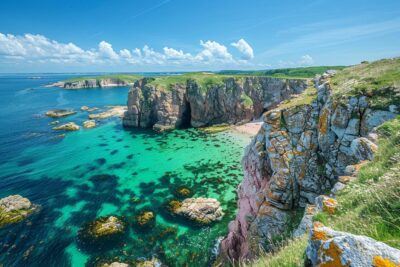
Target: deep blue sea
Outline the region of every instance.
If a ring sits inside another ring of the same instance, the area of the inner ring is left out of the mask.
[[[60,133],[53,130],[50,124],[54,120],[43,115],[49,109],[74,109],[79,113],[58,120],[62,122],[74,122],[80,125],[88,118],[88,113],[79,111],[81,106],[97,107],[102,111],[108,105],[126,105],[128,88],[70,90],[42,87],[48,84],[73,76],[68,74],[1,74],[0,81],[0,198],[15,194],[23,195],[41,208],[23,221],[0,229],[0,266],[95,266],[104,262],[120,261],[133,264],[139,259],[157,258],[168,266],[208,266],[213,256],[212,248],[217,238],[226,234],[228,222],[234,218],[236,209],[236,188],[243,176],[240,162],[245,145],[249,142],[249,137],[229,132],[208,135],[196,129],[175,130],[165,133],[156,133],[150,130],[124,130],[118,117],[99,121],[97,128],[65,133],[65,137],[59,137]],[[220,201],[226,214],[222,221],[207,227],[200,227],[169,216],[165,210],[165,204],[175,198],[176,189],[183,186],[189,188],[195,197],[213,197]],[[129,225],[122,238],[116,241],[90,244],[81,242],[79,235],[85,225],[100,217],[109,215],[121,216]],[[156,215],[155,225],[149,229],[138,229],[133,223],[133,218],[142,211],[153,211]]]

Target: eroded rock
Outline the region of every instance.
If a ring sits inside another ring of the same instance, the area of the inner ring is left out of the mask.
[[[80,126],[73,122],[68,122],[70,123],[63,124],[59,126],[54,127],[51,129],[55,130],[72,131],[76,131],[80,129]]]
[[[109,216],[107,217],[103,217],[98,219],[91,224],[88,229],[88,234],[92,236],[93,237],[99,237],[117,234],[123,233],[125,230],[125,224],[122,220],[115,216]]]
[[[74,114],[76,114],[76,112],[72,110],[56,109],[54,110],[50,110],[45,113],[46,116],[53,118],[59,118],[68,116]]]
[[[171,208],[171,212],[175,214],[202,225],[206,225],[221,220],[224,214],[221,207],[219,202],[215,199],[211,198],[187,198],[181,202],[177,201],[171,204],[170,203]]]
[[[335,231],[318,223],[316,223],[310,233],[309,243],[306,252],[306,257],[307,259],[306,266],[346,266],[350,267],[369,266],[381,267],[392,266],[396,266],[400,265],[400,250],[391,247],[383,243],[368,237],[350,234],[350,233]]]
[[[19,222],[26,218],[30,214],[34,211],[36,207],[29,201],[30,200],[19,195],[12,195],[7,197],[0,199],[0,227],[6,226],[6,225]]]
[[[84,128],[92,128],[96,127],[96,121],[94,120],[88,120],[84,122],[83,125]]]

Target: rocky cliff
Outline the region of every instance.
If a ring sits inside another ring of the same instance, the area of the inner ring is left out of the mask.
[[[222,78],[216,82],[205,82],[189,78],[185,81],[173,82],[163,86],[158,85],[154,78],[145,78],[135,83],[129,92],[128,99],[128,110],[125,115],[123,121],[124,126],[150,128],[161,130],[187,126],[198,127],[215,124],[226,123],[234,124],[249,121],[260,116],[265,111],[274,107],[283,100],[288,98],[293,94],[299,94],[307,88],[307,80],[293,80],[262,77]]]
[[[395,117],[397,107],[389,103],[383,107],[372,104],[376,99],[371,93],[341,94],[333,93],[330,81],[334,73],[329,72],[315,78],[315,92],[309,92],[280,105],[275,109],[267,111],[263,116],[264,122],[263,126],[246,150],[243,160],[244,178],[238,189],[238,212],[235,220],[230,223],[228,236],[221,242],[221,250],[231,259],[240,260],[251,258],[262,247],[268,249],[271,244],[285,236],[290,236],[295,220],[295,211],[309,203],[313,203],[318,195],[330,191],[340,175],[345,173],[346,166],[352,165],[362,160],[371,160],[376,149],[374,128],[384,122]],[[397,101],[400,95],[398,84],[392,84],[384,89],[390,91],[387,101]],[[342,83],[349,88],[358,81]],[[369,78],[376,85],[380,81]],[[381,92],[375,96],[381,97],[383,90],[374,92]],[[367,73],[373,73],[370,68]]]
[[[128,85],[132,84],[125,80],[117,78],[92,78],[94,79],[87,78],[89,79],[84,79],[73,81],[63,81],[59,82],[49,85],[49,87],[60,87],[66,89],[73,89],[94,88],[115,87],[130,86]]]

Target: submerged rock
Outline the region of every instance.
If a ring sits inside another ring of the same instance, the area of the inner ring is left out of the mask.
[[[310,237],[308,246],[306,252],[306,266],[346,266],[350,267],[367,266],[383,267],[396,266],[400,266],[400,250],[391,247],[383,243],[368,237],[350,234],[350,233],[335,231],[330,228],[326,227],[319,223],[315,223],[313,228],[310,232]]]
[[[179,188],[175,190],[175,195],[180,198],[186,198],[192,195],[192,193],[190,189],[186,187],[179,187]]]
[[[215,199],[211,198],[187,198],[181,202],[177,201],[173,203],[171,211],[175,214],[183,217],[200,224],[205,225],[210,224],[213,222],[221,220],[224,214],[221,207],[219,202]]]
[[[57,118],[64,117],[74,114],[76,114],[76,112],[72,110],[69,110],[58,109],[54,110],[50,110],[45,113],[46,116],[53,118]]]
[[[151,225],[154,224],[155,220],[155,214],[151,211],[144,211],[135,217],[135,219],[136,225],[140,227],[146,227]]]
[[[25,218],[35,210],[35,206],[29,201],[30,200],[19,195],[12,195],[7,197],[0,199],[0,227],[10,224],[18,222]]]
[[[87,106],[83,106],[79,109],[81,109],[81,111],[85,111],[89,110],[89,107]]]
[[[84,128],[92,128],[96,127],[96,123],[95,120],[88,120],[84,122],[83,125]]]
[[[59,124],[61,122],[57,120],[50,123],[52,125]]]
[[[80,129],[80,126],[76,124],[73,122],[68,122],[70,123],[63,124],[59,126],[54,127],[51,129],[56,130],[73,131],[76,131]]]
[[[106,107],[110,109],[109,110],[99,113],[94,114],[90,114],[89,117],[91,119],[106,119],[112,117],[122,117],[127,110],[127,107],[125,106],[108,106]]]
[[[105,263],[100,266],[102,267],[128,267],[130,266],[126,263],[117,262],[114,262],[110,263]]]
[[[125,229],[125,223],[117,217],[115,216],[107,216],[109,217],[104,217],[100,218],[95,221],[89,226],[88,233],[93,237],[97,237],[106,236],[123,233]]]
[[[139,262],[136,265],[136,267],[161,267],[162,265],[162,263],[156,258],[152,258],[151,260],[147,260]]]

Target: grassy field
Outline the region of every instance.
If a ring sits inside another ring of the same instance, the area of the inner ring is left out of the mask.
[[[371,108],[382,109],[387,109],[390,104],[400,105],[400,58],[399,58],[381,60],[370,63],[366,62],[358,65],[347,68],[339,72],[336,76],[332,78],[331,83],[335,97],[339,98],[344,95],[367,96]]]
[[[277,69],[258,71],[221,71],[220,74],[229,75],[244,75],[259,76],[263,76],[281,78],[291,78],[302,79],[313,78],[317,74],[321,74],[328,70],[340,70],[346,67],[342,66],[318,66],[316,67],[305,67],[293,68]]]

